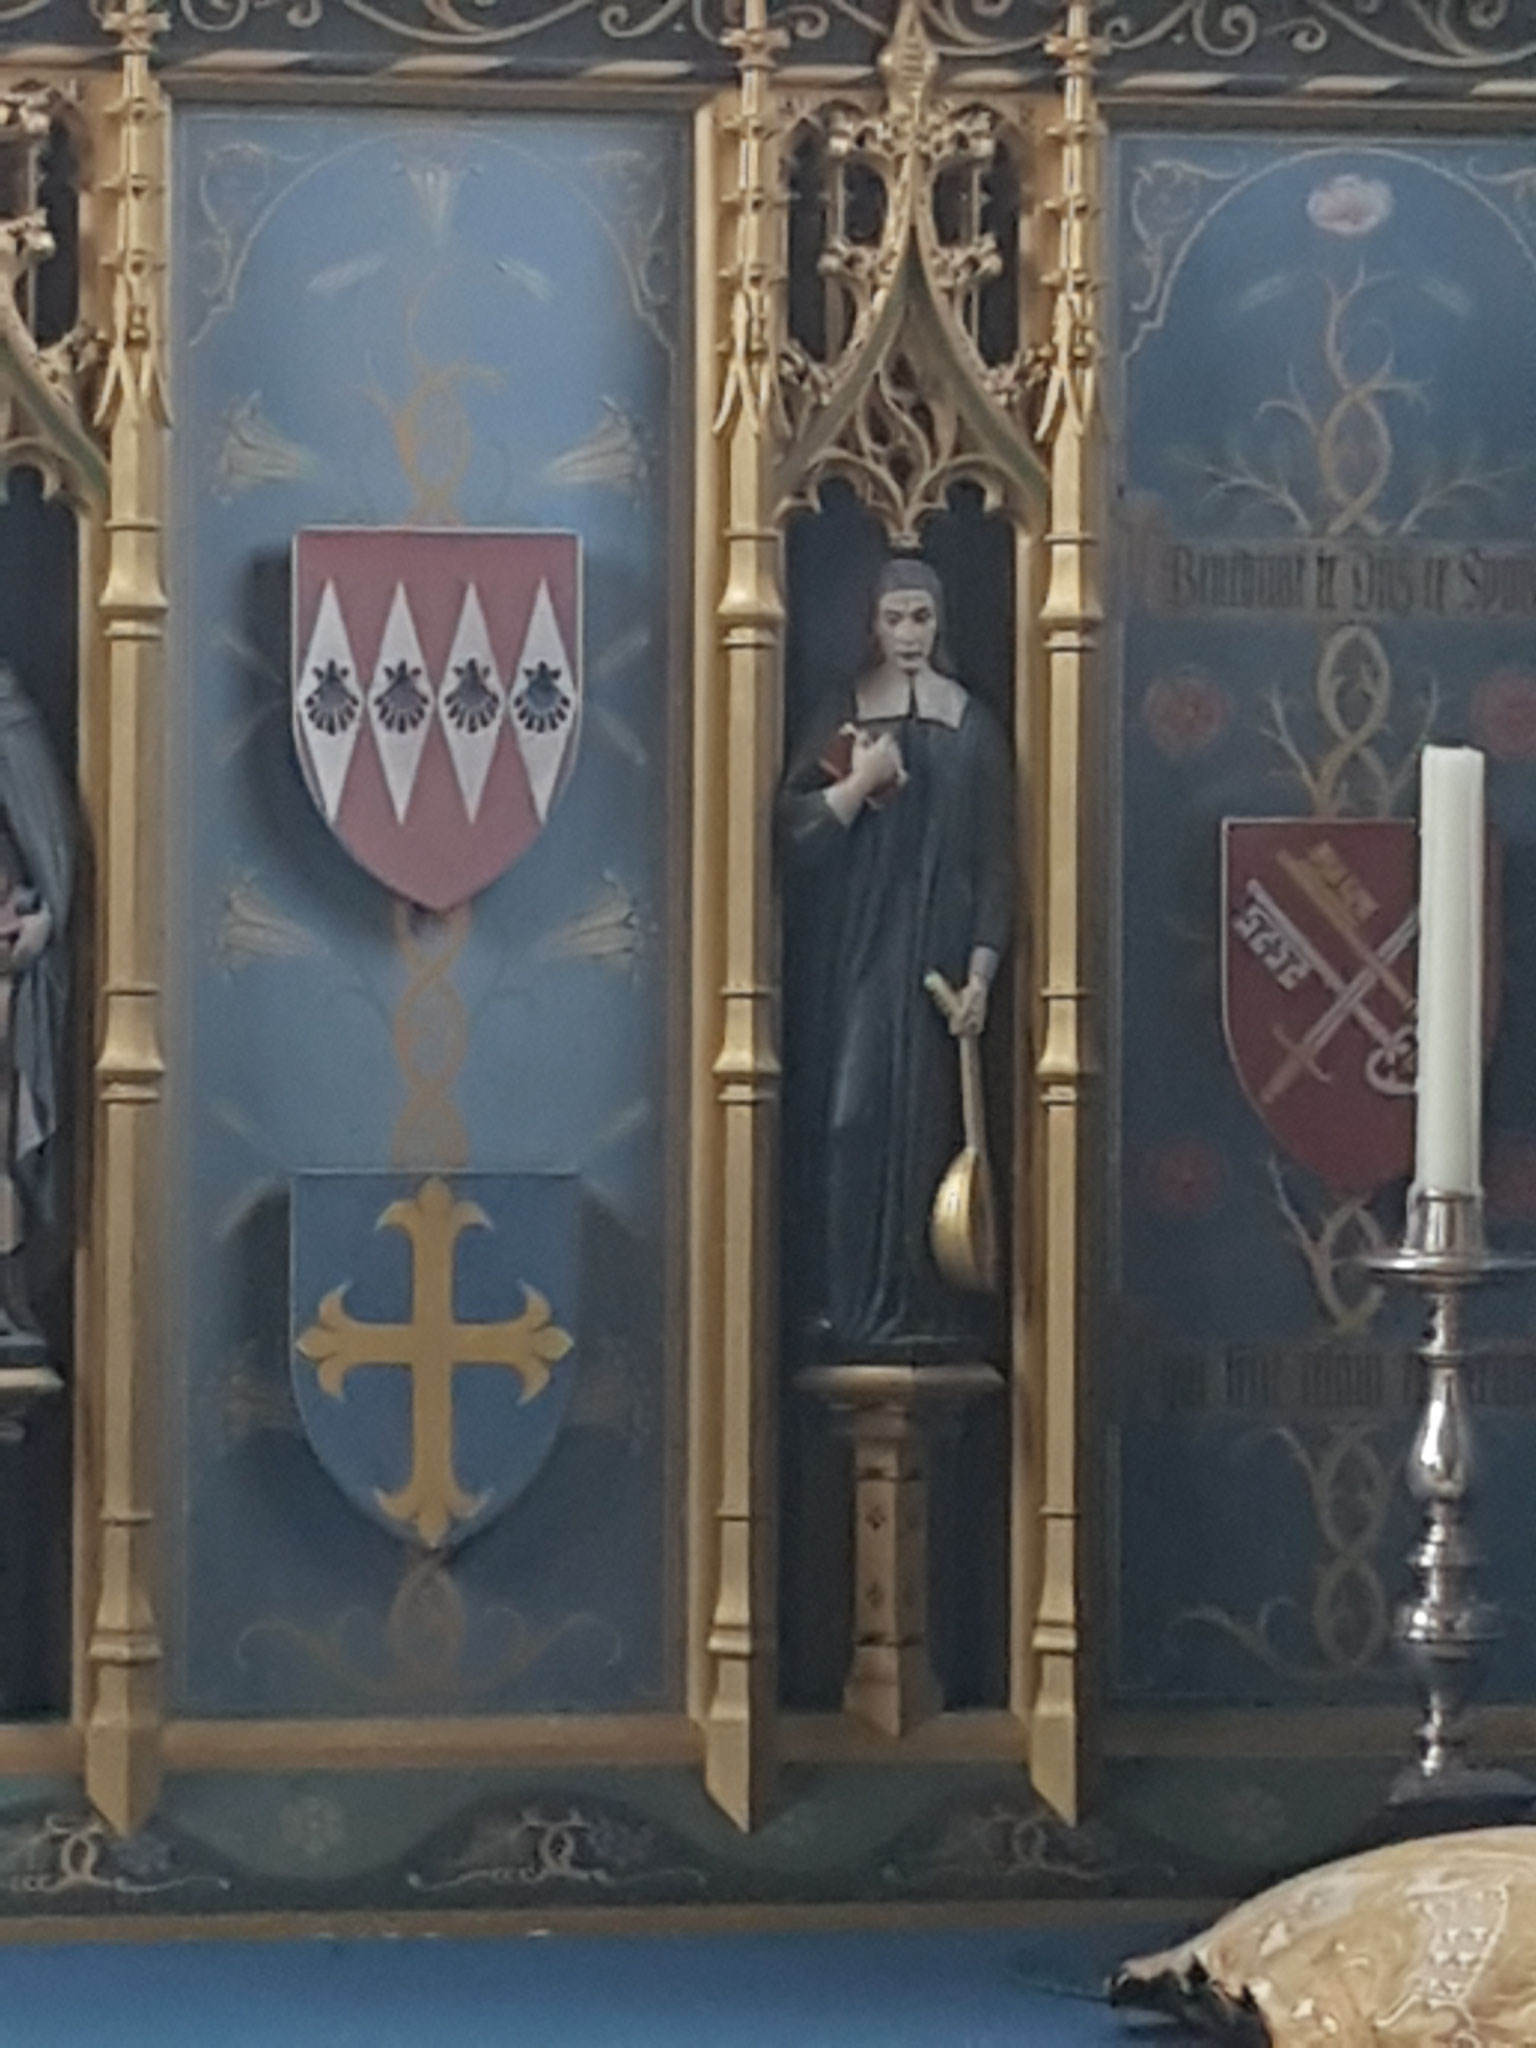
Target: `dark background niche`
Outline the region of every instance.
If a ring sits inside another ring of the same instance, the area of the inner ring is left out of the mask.
[[[799,1066],[796,1023],[814,979],[817,935],[801,917],[789,919],[784,942],[784,1095],[781,1185],[781,1509],[780,1644],[782,1700],[791,1709],[826,1712],[839,1706],[851,1648],[851,1484],[849,1447],[824,1403],[794,1390],[794,1374],[810,1359],[806,1324],[818,1303],[823,1240],[819,1101]],[[1007,1630],[1008,1413],[1005,1399],[967,1406],[930,1438],[930,1634],[935,1668],[949,1709],[997,1707],[1006,1703]],[[873,590],[889,551],[879,526],[846,486],[833,484],[818,511],[797,517],[787,535],[786,758],[790,758],[828,698],[847,690],[870,661]],[[1014,712],[1014,540],[1010,523],[983,511],[979,492],[963,487],[925,529],[923,555],[943,579],[946,637],[956,672],[1011,732]],[[1007,1143],[1013,1120],[1011,976],[1005,965],[986,1039],[989,1107],[1001,1194],[1007,1194]]]
[[[26,1416],[21,1432],[0,1431],[0,1718],[50,1718],[68,1710],[69,1653],[72,1403],[68,1389],[63,1398],[43,1401]],[[0,478],[0,661],[11,667],[45,722],[63,780],[72,792],[78,785],[78,533],[75,512],[59,498],[45,499],[36,471],[22,468]],[[68,134],[56,125],[41,164],[37,197],[57,244],[57,254],[40,268],[28,289],[30,320],[41,342],[55,342],[73,327],[77,308],[78,246],[74,153]],[[90,1081],[78,996],[89,975],[87,907],[91,893],[89,852],[81,833],[70,934],[76,999],[70,1028],[75,1052],[65,1060],[73,1076],[62,1127],[53,1141],[67,1161],[76,1157]],[[54,1248],[50,1277],[33,1288],[54,1366],[73,1380],[73,1247],[79,1232],[68,1224],[84,1195],[83,1176],[65,1176],[61,1208],[68,1240]]]
[[[0,1717],[49,1717],[65,1711],[68,1695],[69,1548],[71,1473],[71,1402],[67,1394],[41,1403],[28,1415],[19,1441],[0,1434]],[[22,469],[0,480],[0,658],[11,667],[43,716],[67,787],[77,785],[78,546],[75,514],[60,499],[44,500],[36,472]],[[89,1076],[78,1027],[78,993],[88,966],[84,906],[91,890],[86,849],[82,844],[77,862],[71,943],[75,964],[73,1085],[56,1143],[66,1159],[74,1155]],[[54,1365],[70,1380],[73,1355],[73,1245],[58,1246],[51,1279],[34,1292]],[[62,1212],[67,1221],[84,1190],[66,1178]]]

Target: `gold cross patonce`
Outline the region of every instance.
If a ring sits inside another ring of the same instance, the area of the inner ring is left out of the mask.
[[[491,1226],[478,1205],[456,1199],[442,1178],[424,1180],[412,1199],[393,1202],[381,1213],[376,1228],[393,1227],[409,1237],[412,1247],[412,1302],[410,1320],[402,1324],[360,1322],[344,1310],[345,1285],[331,1291],[321,1302],[316,1321],[297,1342],[299,1351],[316,1365],[319,1384],[328,1395],[341,1399],[347,1374],[358,1367],[401,1366],[410,1374],[412,1406],[412,1468],[405,1486],[395,1492],[376,1491],[379,1504],[392,1519],[413,1525],[423,1544],[439,1547],[453,1522],[471,1518],[485,1501],[460,1487],[453,1464],[453,1375],[460,1366],[493,1365],[517,1372],[522,1382],[521,1402],[532,1400],[549,1383],[550,1367],[571,1349],[572,1338],[552,1322],[548,1300],[526,1284],[524,1313],[512,1321],[460,1324],[453,1315],[455,1245],[463,1229]]]

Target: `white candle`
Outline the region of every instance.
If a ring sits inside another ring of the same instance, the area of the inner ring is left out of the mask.
[[[1481,1125],[1485,826],[1483,754],[1471,748],[1425,747],[1421,758],[1420,868],[1417,1016],[1417,1122],[1416,1179],[1419,1189],[1450,1194],[1481,1191]]]

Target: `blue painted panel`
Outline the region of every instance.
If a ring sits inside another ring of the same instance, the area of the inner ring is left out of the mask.
[[[1039,2048],[1112,2048],[1146,2035],[1102,2004],[1102,1986],[1121,1959],[1166,1943],[1185,1928],[1142,1921],[1100,1930],[721,1937],[563,1941],[306,1942],[264,1947],[206,1942],[132,1948],[124,1944],[77,1946],[63,1987],[54,1951],[18,1949],[7,1966],[17,2025],[37,2048],[73,2048],[103,2008],[115,2010],[114,2038],[128,2048],[178,2048],[216,2036],[233,2048],[257,2048],[279,2038],[300,2048],[367,2040],[381,2048],[410,2048],[425,2035],[469,2042],[498,2040],[514,2027],[532,2039],[580,2041],[584,2048],[645,2048],[707,2042],[711,2048],[772,2048],[790,2038],[862,2048],[930,2048],[962,2037],[970,2048],[1007,2048],[1022,2037]]]
[[[1279,1150],[1239,1089],[1221,1037],[1219,829],[1223,817],[1413,815],[1419,741],[1473,742],[1488,751],[1490,808],[1504,847],[1503,1005],[1488,1089],[1487,1168],[1492,1229],[1507,1242],[1528,1239],[1536,1209],[1531,1073],[1536,1024],[1536,224],[1536,155],[1527,142],[1248,140],[1166,133],[1120,138],[1113,182],[1120,805],[1109,1425],[1111,1686],[1126,1698],[1260,1703],[1386,1699],[1405,1690],[1388,1639],[1414,1521],[1399,1476],[1419,1391],[1411,1304],[1372,1300],[1353,1255],[1401,1230],[1401,1182],[1355,1211]],[[1536,1451],[1528,1287],[1476,1308],[1506,1350],[1487,1367],[1489,1579],[1515,1613],[1493,1686],[1525,1697],[1536,1675],[1525,1566],[1536,1540],[1527,1470]]]
[[[677,1123],[668,1025],[679,869],[669,812],[678,674],[680,349],[677,222],[686,216],[682,129],[670,121],[582,116],[408,117],[379,111],[234,113],[190,108],[177,116],[173,336],[175,549],[168,901],[172,1212],[170,1338],[180,1398],[173,1694],[183,1712],[615,1709],[675,1699],[674,1368],[664,1333]],[[305,793],[288,734],[288,555],[294,531],[318,524],[453,524],[576,530],[585,556],[586,724],[574,777],[536,846],[458,919],[410,916],[348,858]],[[422,1570],[343,1499],[306,1444],[288,1391],[287,1192],[293,1174],[404,1165],[579,1179],[585,1358],[566,1423],[536,1486],[446,1569]],[[446,1626],[459,1659],[416,1651]]]

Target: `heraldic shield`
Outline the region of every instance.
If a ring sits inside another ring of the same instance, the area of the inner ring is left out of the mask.
[[[1411,1170],[1414,1140],[1417,842],[1412,820],[1226,820],[1223,825],[1223,982],[1225,1035],[1231,1059],[1249,1100],[1282,1150],[1341,1194],[1365,1195]]]
[[[578,1286],[580,1187],[574,1176],[323,1172],[296,1176],[291,1190],[292,1382],[305,1433],[326,1471],[354,1504],[391,1533],[435,1552],[452,1548],[487,1525],[530,1485],[552,1449],[570,1402],[577,1362],[572,1330]]]
[[[312,798],[348,852],[380,882],[424,908],[442,913],[466,901],[514,863],[536,839],[573,768],[581,725],[580,542],[574,533],[438,529],[318,528],[299,532],[293,546],[292,720],[299,760]]]

